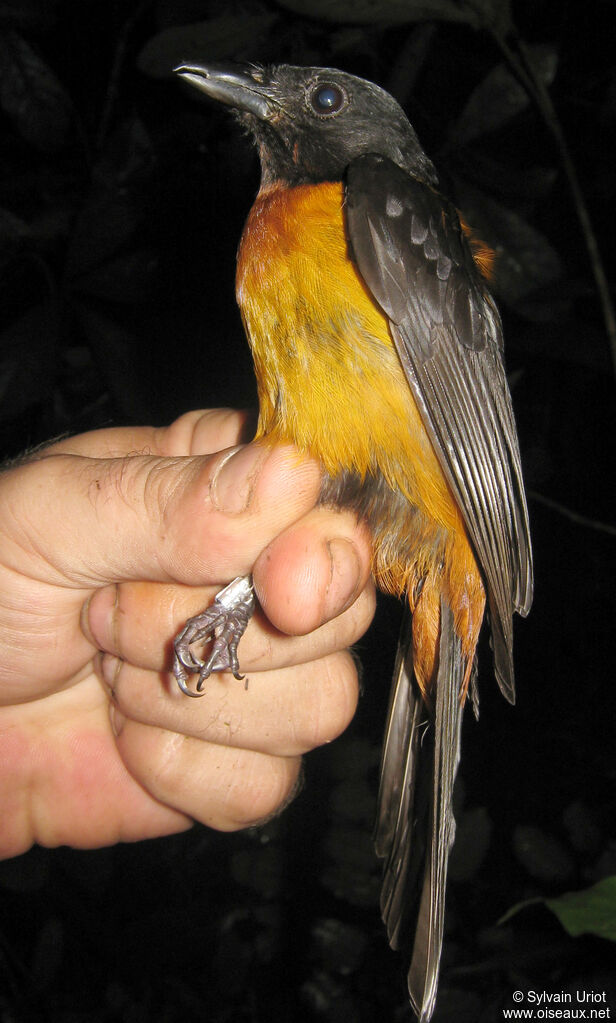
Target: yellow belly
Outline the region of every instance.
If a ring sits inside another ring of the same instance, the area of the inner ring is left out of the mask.
[[[258,196],[246,225],[238,253],[237,296],[254,357],[260,400],[259,436],[291,442],[320,459],[326,472],[333,477],[345,469],[364,477],[381,473],[391,488],[400,491],[409,502],[446,530],[460,527],[459,515],[425,430],[393,344],[387,319],[370,295],[348,254],[343,215],[343,191],[341,183],[327,183],[317,186],[301,186],[288,190],[274,188]]]

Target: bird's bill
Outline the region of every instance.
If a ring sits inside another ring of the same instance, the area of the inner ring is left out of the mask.
[[[261,120],[267,120],[273,112],[272,104],[263,87],[258,84],[248,70],[240,65],[211,63],[207,65],[199,64],[187,64],[176,67],[174,71],[192,85],[213,99],[239,110],[249,112]]]

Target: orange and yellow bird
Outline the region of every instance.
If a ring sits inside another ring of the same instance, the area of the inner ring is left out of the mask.
[[[513,703],[512,614],[529,612],[533,587],[530,537],[517,438],[504,367],[501,322],[484,277],[490,254],[473,243],[454,206],[440,193],[437,174],[398,103],[378,86],[334,69],[214,65],[181,66],[178,74],[211,97],[231,107],[256,141],[261,163],[261,185],[240,241],[237,270],[237,297],[253,355],[259,394],[258,438],[265,443],[290,443],[318,459],[322,467],[321,504],[352,509],[372,530],[374,579],[382,590],[405,598],[406,613],[401,632],[384,746],[376,831],[376,851],[385,861],[381,907],[392,947],[412,943],[408,981],[411,1003],[421,1023],[429,1020],[434,1008],[442,943],[447,862],[453,838],[452,790],[458,761],[463,706],[470,688],[474,696],[475,651],[487,601],[497,682],[506,698]],[[220,593],[213,606],[189,622],[176,641],[175,675],[183,691],[198,696],[211,670],[231,670],[239,676],[237,644],[255,604],[250,581],[239,579]],[[207,661],[196,657],[190,644],[210,638],[213,644]],[[200,674],[195,692],[187,684],[191,673]]]

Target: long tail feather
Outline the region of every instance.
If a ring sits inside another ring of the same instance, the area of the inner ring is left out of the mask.
[[[441,619],[435,699],[432,713],[426,708],[413,682],[410,637],[410,617],[407,613],[401,634],[384,748],[375,839],[378,854],[386,858],[381,899],[381,909],[392,948],[412,944],[408,984],[411,1001],[420,1023],[429,1022],[434,1009],[443,936],[445,893],[448,857],[456,829],[452,809],[452,795],[459,754],[462,708],[460,696],[465,670],[460,641],[455,633],[453,615],[447,604],[441,600]]]

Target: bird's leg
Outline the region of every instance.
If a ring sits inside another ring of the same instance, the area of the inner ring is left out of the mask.
[[[186,695],[193,697],[202,696],[204,683],[212,672],[231,671],[236,679],[241,680],[237,652],[237,647],[255,608],[255,597],[251,578],[246,576],[236,578],[217,594],[212,605],[201,613],[187,620],[186,624],[174,641],[174,654],[173,672],[180,688]],[[204,643],[209,641],[213,644],[206,660],[199,660],[192,652],[191,645],[198,642]],[[199,678],[194,691],[187,685],[190,674],[198,674]]]

